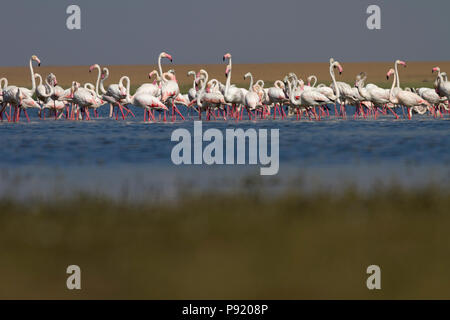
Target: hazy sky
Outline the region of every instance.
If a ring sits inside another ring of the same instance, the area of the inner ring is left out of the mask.
[[[159,53],[165,50],[173,55],[175,64],[198,63],[219,63],[224,52],[232,52],[235,63],[327,61],[330,56],[342,61],[389,61],[399,58],[406,60],[450,60],[450,54],[450,0],[393,0],[387,1],[367,0],[316,0],[312,1],[290,0],[173,0],[166,1],[136,0],[2,0],[0,24],[2,38],[0,65],[25,65],[32,53],[37,54],[45,65],[84,65],[93,63],[110,64],[154,64]],[[66,7],[74,3],[81,7],[81,30],[67,30],[66,25]],[[368,30],[366,26],[366,9],[371,3],[381,6],[381,30]]]

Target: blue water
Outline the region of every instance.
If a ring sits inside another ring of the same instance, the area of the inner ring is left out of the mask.
[[[203,131],[213,127],[225,132],[225,128],[276,128],[280,130],[280,162],[286,164],[292,163],[313,166],[392,163],[433,164],[444,164],[450,162],[450,126],[449,118],[437,119],[427,116],[415,116],[413,120],[395,120],[389,116],[371,120],[352,120],[330,119],[318,121],[273,120],[243,121],[203,121]],[[193,121],[160,123],[143,123],[139,110],[135,110],[137,118],[118,121],[107,118],[100,118],[88,121],[45,120],[33,119],[29,122],[12,123],[0,122],[0,135],[2,139],[2,146],[0,150],[0,165],[5,166],[36,165],[62,166],[73,165],[148,164],[171,165],[170,154],[175,142],[170,141],[171,134],[175,128],[185,128],[193,133]]]
[[[142,186],[161,186],[171,181],[165,188],[169,190],[177,185],[183,177],[194,185],[206,185],[220,178],[241,177],[247,173],[258,173],[260,165],[228,166],[174,166],[171,161],[171,149],[176,143],[170,140],[173,130],[184,127],[193,133],[193,120],[162,123],[143,123],[142,110],[133,109],[137,117],[118,121],[104,117],[86,121],[73,121],[48,119],[42,120],[33,115],[29,123],[22,119],[20,123],[0,122],[0,133],[2,140],[0,151],[0,192],[6,191],[11,183],[20,180],[24,190],[47,190],[61,184],[61,178],[66,189],[75,186],[82,189],[89,185],[96,190],[114,190],[115,194],[121,192],[118,185],[133,184],[132,190],[142,190]],[[224,133],[226,128],[277,128],[280,133],[280,170],[277,177],[289,179],[298,173],[308,181],[338,185],[345,180],[367,183],[378,181],[388,181],[394,177],[411,185],[431,181],[446,185],[450,182],[450,124],[448,115],[438,119],[425,115],[415,115],[413,120],[395,119],[389,115],[376,119],[353,119],[350,113],[347,120],[331,118],[319,121],[275,120],[239,121],[229,120],[203,121],[203,131],[209,128],[218,128]]]

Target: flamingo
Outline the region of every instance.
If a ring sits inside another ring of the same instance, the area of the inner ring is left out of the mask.
[[[358,101],[358,96],[355,96],[355,91],[353,91],[350,85],[344,82],[336,81],[335,78],[333,82],[330,86],[333,90],[338,98],[338,101],[340,105],[340,111],[343,117],[345,116],[345,103],[348,102],[352,104]],[[330,70],[332,70],[333,77],[335,77],[333,67],[337,67],[340,75],[341,73],[342,75],[343,69],[340,63],[332,58],[331,57],[329,61],[330,65]]]
[[[151,83],[147,83],[143,84],[136,90],[135,94],[147,93],[156,97],[159,97],[161,94],[161,89],[159,85],[158,86],[158,81],[160,81],[160,78],[157,70],[155,70],[151,71],[148,76],[150,80],[155,74],[156,76],[155,80]]]
[[[161,100],[164,104],[168,102],[172,104],[172,122],[175,121],[176,116],[175,113],[176,111],[184,121],[184,118],[177,108],[175,104],[175,100],[177,96],[178,96],[180,92],[178,84],[176,80],[172,79],[168,80],[163,75],[161,63],[162,58],[166,58],[173,62],[172,56],[165,52],[161,52],[158,58],[159,74],[161,78]]]
[[[38,73],[34,73],[35,78],[39,79],[39,85],[37,85],[35,92],[37,97],[40,102],[41,100],[43,104],[44,103],[48,102],[53,94],[53,86],[49,85],[47,77],[45,80],[45,84],[46,85],[42,84],[42,76]]]
[[[449,101],[450,99],[450,82],[445,80],[444,79],[439,67],[434,67],[432,70],[432,72],[438,72],[437,82],[437,86],[436,91],[441,97],[446,97]]]
[[[288,91],[290,102],[294,107],[297,111],[297,120],[298,118],[300,108],[305,109],[308,111],[310,107],[319,105],[323,105],[329,102],[328,98],[320,93],[314,90],[303,90],[304,84],[302,80],[300,80],[301,93],[298,97],[293,91],[293,81],[287,80],[288,86]]]
[[[189,88],[188,93],[188,95],[189,101],[193,101],[196,97],[197,93],[197,79],[195,71],[191,70],[192,71],[188,71],[187,74],[189,76],[193,76],[193,83],[191,88]]]
[[[6,86],[2,91],[2,106],[0,112],[0,116],[3,120],[3,113],[7,105],[8,104],[13,105],[17,108],[19,104],[18,97],[20,96],[32,98],[33,95],[36,89],[36,84],[34,74],[33,65],[33,61],[37,62],[40,67],[41,62],[36,55],[32,55],[29,61],[29,68],[31,77],[32,87],[31,89],[26,88],[22,87],[12,86]],[[20,94],[18,93],[20,88]]]
[[[231,85],[232,67],[232,56],[230,53],[226,53],[223,57],[224,62],[228,60],[228,63],[225,72],[226,80],[225,87],[223,95],[225,100],[227,104],[231,104],[232,108],[232,114],[236,114],[236,119],[240,112],[240,106],[244,104],[245,92],[241,88],[237,88],[235,85]]]
[[[201,88],[197,94],[197,99],[193,101],[189,104],[191,105],[195,102],[197,103],[199,114],[199,118],[201,118],[201,111],[207,111],[207,119],[209,119],[210,113],[212,109],[220,108],[221,106],[226,104],[225,99],[221,92],[217,91],[210,92],[206,92],[206,84],[207,86],[209,76],[205,69],[201,69],[197,76],[198,78],[203,77],[203,84]]]
[[[32,88],[30,89],[22,87],[20,87],[21,93],[26,96],[31,98],[35,92],[36,88],[36,84],[35,80],[33,67],[32,62],[34,61],[38,63],[38,66],[42,65],[40,60],[36,55],[32,55],[32,56],[29,61],[29,67],[31,76],[32,84]]]
[[[274,82],[274,86],[269,88],[267,92],[271,106],[273,104],[275,109],[274,110],[274,119],[275,119],[277,109],[280,114],[280,115],[283,119],[285,116],[284,111],[282,108],[282,104],[286,102],[288,100],[284,91],[285,87],[285,85],[281,80],[277,80]],[[284,112],[281,115],[280,109]]]
[[[120,103],[121,100],[126,98],[126,90],[122,83],[124,77],[121,78],[118,84],[110,84],[105,91],[104,85],[104,81],[109,78],[109,68],[104,67],[101,73],[99,64],[95,64],[90,67],[89,71],[91,72],[93,69],[97,69],[98,73],[97,81],[99,81],[99,77],[101,78],[100,83],[100,89],[102,93],[101,99],[109,103],[110,107],[109,117],[111,118],[113,115],[113,110],[115,106],[118,106],[120,111],[122,115],[122,119],[125,119],[125,115],[123,111],[123,107]]]
[[[394,78],[393,83],[391,87],[389,99],[392,103],[405,106],[408,110],[408,118],[411,119],[412,108],[416,106],[422,105],[428,108],[429,103],[425,100],[415,93],[403,90],[394,90],[397,79],[397,74],[394,69],[390,69],[387,74],[387,79],[389,79],[390,75],[394,74]]]
[[[7,78],[3,77],[4,78],[0,78],[0,105],[4,104],[3,103],[3,89],[4,91],[7,86],[8,88],[8,82]],[[3,114],[0,114],[0,117],[3,121],[2,115]]]
[[[250,80],[249,89],[244,98],[244,106],[246,109],[250,120],[252,119],[251,114],[252,116],[252,111],[257,109],[258,108],[262,108],[263,106],[261,102],[261,97],[258,93],[254,91],[253,80],[253,75],[249,72],[244,75],[244,79],[250,78]]]
[[[137,92],[132,96],[130,96],[130,81],[129,77],[125,77],[124,80],[127,81],[126,92],[127,90],[127,96],[124,102],[124,106],[133,105],[144,109],[144,123],[146,120],[146,116],[148,113],[148,120],[149,122],[151,117],[155,120],[152,110],[163,111],[168,111],[168,108],[156,97],[148,92],[141,90],[141,92]]]
[[[85,113],[86,119],[90,119],[88,108],[94,108],[98,107],[98,102],[95,96],[95,92],[85,88],[81,87],[79,83],[74,81],[71,88],[72,96],[72,101],[80,107],[81,111]],[[81,115],[79,114],[77,109],[78,116],[76,118],[80,119]]]

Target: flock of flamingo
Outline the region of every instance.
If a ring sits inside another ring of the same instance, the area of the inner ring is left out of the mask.
[[[59,86],[55,75],[51,73],[43,80],[40,74],[34,72],[33,62],[40,64],[39,58],[33,54],[29,62],[32,89],[7,84],[8,79],[0,78],[0,118],[12,122],[20,121],[22,110],[28,121],[27,109],[36,108],[41,118],[45,118],[46,108],[54,119],[91,120],[90,111],[98,118],[98,108],[109,103],[109,116],[124,119],[129,116],[135,116],[131,110],[129,105],[144,108],[144,121],[168,121],[166,114],[174,121],[179,117],[185,119],[177,106],[184,105],[191,118],[195,112],[201,120],[204,112],[206,120],[219,119],[229,119],[242,120],[244,109],[250,120],[265,119],[287,118],[295,115],[297,120],[307,117],[311,120],[319,120],[324,117],[330,117],[330,106],[334,108],[334,116],[346,118],[346,109],[350,106],[355,108],[354,118],[361,117],[372,117],[376,119],[378,115],[391,113],[398,119],[397,109],[401,108],[404,117],[411,119],[413,113],[423,114],[427,112],[434,117],[443,117],[443,113],[449,113],[450,85],[445,72],[441,72],[437,66],[432,69],[437,75],[433,88],[401,88],[398,68],[399,64],[407,67],[405,61],[397,60],[387,74],[387,79],[393,77],[391,89],[381,88],[374,84],[364,84],[368,76],[363,72],[358,74],[353,86],[335,79],[335,68],[341,74],[343,69],[340,63],[331,58],[329,68],[331,79],[331,85],[317,84],[317,78],[313,75],[307,78],[307,84],[294,73],[289,73],[281,80],[276,80],[273,87],[265,88],[262,80],[254,81],[252,73],[246,73],[244,79],[250,78],[248,90],[231,84],[232,66],[232,57],[230,53],[224,55],[226,83],[222,83],[216,79],[209,79],[208,72],[202,69],[198,72],[191,71],[187,74],[193,77],[192,87],[187,94],[181,94],[174,70],[162,71],[161,59],[169,59],[172,63],[172,56],[162,51],[158,58],[158,69],[149,73],[149,79],[155,77],[154,82],[143,84],[130,96],[130,78],[124,75],[117,84],[111,84],[105,89],[104,81],[109,77],[109,71],[107,67],[101,68],[97,63],[91,66],[88,72],[97,71],[96,84],[88,83],[82,85],[74,80],[70,88],[64,89]]]

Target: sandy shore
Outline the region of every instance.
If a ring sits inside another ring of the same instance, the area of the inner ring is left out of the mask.
[[[256,79],[262,79],[268,82],[283,78],[289,72],[294,72],[304,79],[309,75],[314,74],[319,78],[319,82],[329,83],[330,79],[328,68],[328,63],[280,63],[258,64],[233,64],[232,83],[245,83],[243,76],[246,72],[251,72]],[[386,83],[386,72],[393,66],[393,62],[359,62],[357,63],[342,63],[345,72],[337,79],[341,81],[353,82],[356,74],[364,70],[368,75],[368,81],[376,83]],[[57,77],[60,85],[67,88],[74,79],[82,83],[89,82],[95,83],[97,73],[88,73],[89,66],[45,66],[45,59],[41,67],[35,67],[35,71],[43,75],[53,72]],[[450,61],[434,61],[430,62],[408,62],[407,68],[401,71],[401,82],[406,83],[422,83],[429,87],[436,77],[431,72],[432,67],[440,66],[442,70],[450,70]],[[123,75],[128,75],[131,79],[132,85],[148,82],[147,74],[158,66],[156,65],[114,65],[107,66],[110,70],[111,76],[107,83],[116,82]],[[162,69],[167,70],[172,68],[176,69],[177,77],[181,85],[190,84],[192,79],[187,77],[186,73],[190,70],[198,71],[201,67],[209,72],[210,78],[216,78],[224,82],[225,78],[225,64],[202,64],[190,65],[164,64]],[[0,67],[0,77],[7,77],[10,84],[25,86],[30,86],[30,76],[28,66],[20,67]]]

